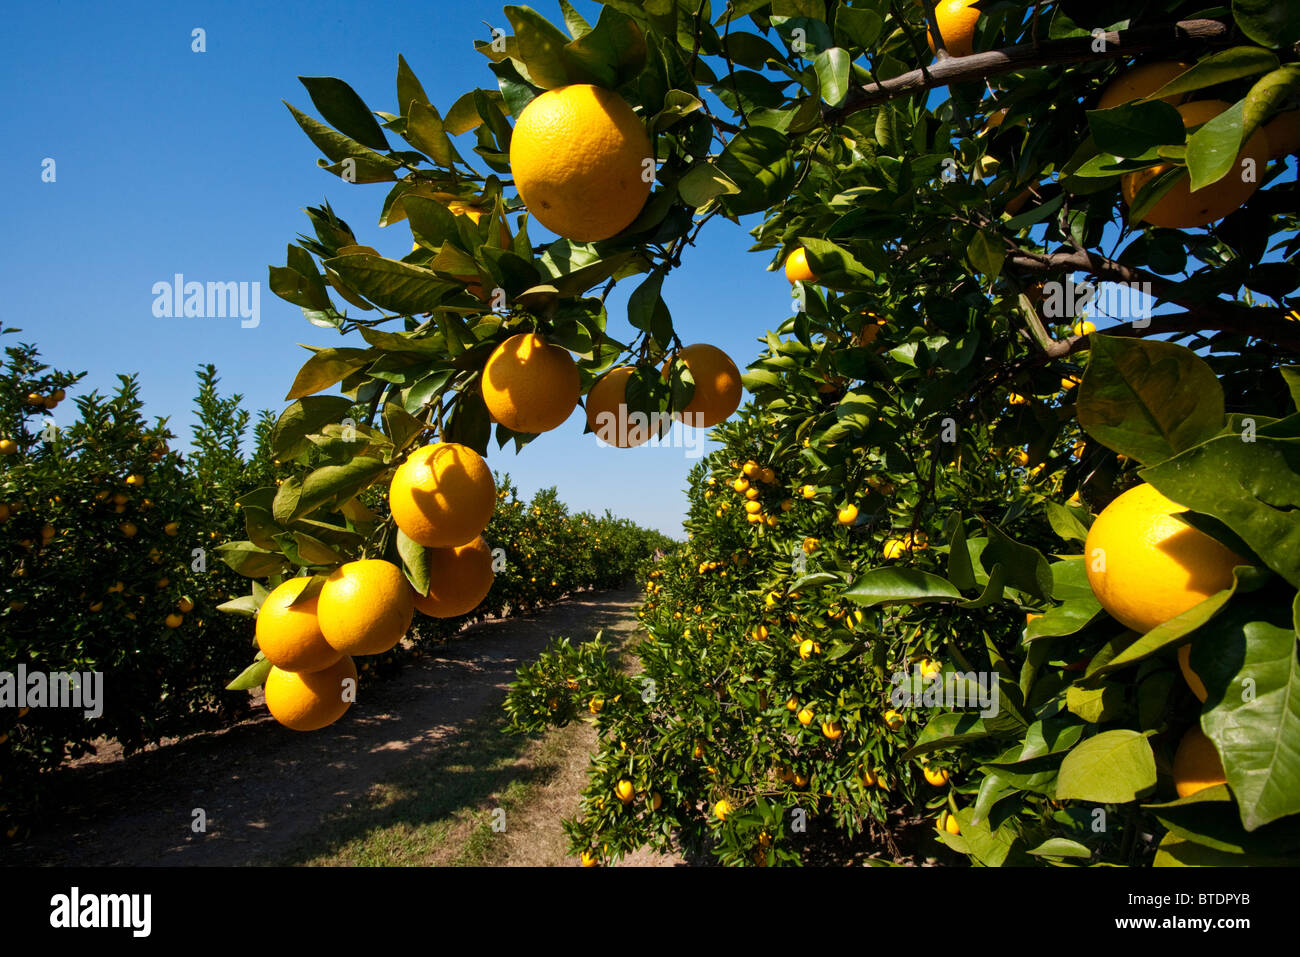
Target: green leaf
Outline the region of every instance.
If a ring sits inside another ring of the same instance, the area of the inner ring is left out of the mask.
[[[1227,786],[1219,784],[1170,802],[1144,805],[1160,822],[1178,837],[1219,851],[1236,854],[1288,854],[1300,849],[1300,818],[1291,817],[1249,832],[1243,828],[1237,806]]]
[[[850,47],[867,52],[872,51],[883,30],[884,23],[880,15],[875,11],[840,5],[835,12],[835,31]]]
[[[1295,4],[1276,0],[1232,0],[1232,12],[1236,24],[1247,37],[1264,46],[1274,48],[1291,48],[1300,38],[1300,10]]]
[[[693,207],[699,208],[721,195],[739,193],[740,189],[729,177],[710,163],[705,162],[692,167],[681,179],[678,184],[678,192],[684,202]]]
[[[1278,59],[1276,55],[1257,46],[1238,46],[1204,56],[1190,68],[1151,94],[1148,99],[1161,100],[1174,95],[1188,93],[1276,69],[1278,65]]]
[[[342,349],[319,349],[300,369],[286,398],[286,402],[311,395],[335,384],[374,361],[376,355],[369,349],[346,348]]]
[[[851,57],[847,51],[839,47],[835,47],[818,54],[814,61],[813,67],[818,80],[822,100],[833,108],[841,106],[845,100],[850,88],[850,77]]]
[[[327,505],[341,505],[371,484],[373,480],[386,471],[388,467],[383,461],[365,456],[357,456],[345,464],[323,466],[312,471],[300,483],[297,479],[287,480],[281,485],[273,506],[273,515],[282,526]]]
[[[1116,337],[1093,333],[1090,337],[1090,360],[1076,399],[1078,422],[1089,434],[1111,448],[1143,463],[1157,463],[1216,435],[1224,425],[1224,394],[1212,369],[1186,347],[1159,341]]]
[[[981,565],[988,571],[998,564],[1005,566],[1007,586],[1037,598],[1046,599],[1050,596],[1052,588],[1052,572],[1046,559],[1036,548],[1016,542],[1004,533],[995,525],[989,523],[989,543],[980,556]]]
[[[1242,127],[1243,142],[1247,140],[1259,129],[1285,107],[1300,87],[1300,64],[1290,63],[1269,73],[1257,81],[1246,96]]]
[[[399,529],[396,533],[396,547],[402,563],[403,570],[409,582],[419,595],[427,595],[430,585],[430,568],[427,548],[415,542]]]
[[[426,428],[426,424],[409,413],[401,406],[395,403],[386,403],[383,408],[382,417],[385,433],[392,441],[395,448],[399,450],[405,448],[413,438]]]
[[[1091,852],[1089,848],[1079,842],[1064,838],[1051,838],[1026,853],[1033,856],[1056,857],[1087,858],[1091,856]]]
[[[1030,622],[1027,627],[1026,641],[1030,642],[1045,637],[1069,636],[1078,633],[1102,615],[1101,607],[1089,588],[1086,595],[1073,597],[1050,609]]]
[[[867,571],[843,592],[843,597],[865,607],[893,604],[910,604],[930,601],[958,599],[962,597],[960,591],[946,579],[917,569],[890,567],[882,567]]]
[[[576,11],[568,0],[559,0],[566,27],[574,38],[580,38],[591,31],[591,27],[582,15]]]
[[[810,236],[801,236],[799,242],[805,248],[809,266],[818,277],[818,284],[835,289],[857,289],[875,282],[875,274],[845,249],[830,241]]]
[[[771,128],[755,127],[736,134],[716,160],[716,167],[741,189],[739,193],[725,196],[721,201],[731,213],[738,216],[765,210],[788,195],[794,181],[795,171],[790,151],[789,141],[785,135]]]
[[[528,7],[510,5],[503,9],[513,29],[517,55],[522,61],[529,80],[534,85],[547,90],[575,82],[590,82],[593,78],[575,76],[563,52],[570,39],[561,31],[542,16]]]
[[[282,554],[257,547],[253,543],[246,541],[236,541],[218,546],[215,550],[221,560],[239,574],[251,578],[265,577],[279,572],[284,566],[284,558]]]
[[[240,691],[251,690],[263,685],[272,666],[272,662],[264,657],[260,657],[245,669],[226,686],[225,690],[232,691]]]
[[[1120,804],[1135,800],[1141,794],[1155,787],[1157,781],[1154,755],[1146,736],[1136,731],[1121,729],[1099,734],[1082,742],[1066,755],[1059,770],[1055,794],[1056,800],[1081,800],[1097,803]]]
[[[1084,542],[1087,536],[1089,528],[1079,517],[1076,511],[1048,499],[1047,504],[1047,512],[1049,523],[1054,531],[1063,539]]]
[[[990,736],[996,733],[983,718],[974,713],[946,712],[931,718],[914,743],[902,756],[902,760],[908,760],[935,751],[952,749]]]
[[[348,416],[354,404],[350,398],[332,396],[308,396],[294,402],[282,412],[271,433],[271,450],[275,458],[281,461],[292,461],[307,451],[310,446],[306,436],[320,431],[325,424],[338,423]]]
[[[400,167],[400,162],[389,158],[365,146],[361,143],[330,128],[286,103],[295,120],[313,142],[330,161],[337,163],[350,158],[356,160],[357,173],[354,177],[355,182],[370,182],[393,178],[391,173]],[[362,176],[363,171],[371,174]]]
[[[1087,116],[1093,139],[1100,150],[1118,157],[1136,157],[1157,146],[1184,143],[1186,135],[1182,118],[1174,107],[1160,101],[1138,103],[1101,110],[1088,111]]]
[[[398,72],[396,80],[398,108],[402,117],[408,117],[412,103],[417,103],[424,106],[429,106],[429,100],[421,84],[401,54],[399,54]]]
[[[375,150],[389,150],[389,145],[377,120],[361,98],[345,81],[332,77],[307,77],[299,76],[300,80],[323,118],[337,130],[365,146]]]
[[[976,588],[976,581],[970,554],[966,545],[966,537],[960,515],[954,513],[953,527],[949,542],[949,552],[947,570],[949,580],[962,591]]]
[[[1067,688],[1066,699],[1067,710],[1087,722],[1096,724],[1113,718],[1123,709],[1125,694],[1124,688],[1114,684],[1105,684],[1097,688],[1084,688],[1073,684]]]
[[[410,143],[440,166],[449,167],[453,164],[455,153],[450,140],[445,131],[441,117],[435,109],[418,101],[411,104],[405,137]]]
[[[341,564],[347,559],[319,539],[304,533],[295,531],[291,533],[293,541],[299,556],[305,564],[311,565],[330,566]]]
[[[647,49],[644,35],[635,21],[610,7],[603,7],[595,28],[566,44],[563,53],[565,61],[577,70],[593,78],[600,86],[614,90],[635,77],[645,68]]]
[[[1205,123],[1187,139],[1186,160],[1190,177],[1190,188],[1195,192],[1221,179],[1234,171],[1243,140],[1243,122],[1245,102],[1241,100]]]
[[[967,249],[967,259],[973,269],[992,280],[999,276],[1005,262],[1006,250],[1002,243],[981,229],[974,234]]]
[[[230,613],[248,616],[255,616],[261,604],[255,595],[245,595],[225,602],[217,606],[217,610],[224,613]]]
[[[1156,867],[1187,866],[1205,867],[1298,866],[1295,857],[1286,858],[1239,854],[1217,850],[1202,844],[1182,839],[1171,832],[1165,835],[1158,848],[1152,864]]]
[[[1140,476],[1168,497],[1191,510],[1209,515],[1223,523],[1272,569],[1294,586],[1300,586],[1300,495],[1300,446],[1295,439],[1275,439],[1256,436],[1252,442],[1235,435],[1222,435],[1190,449],[1157,466],[1142,470]]]
[[[341,274],[350,286],[377,306],[400,315],[414,315],[430,311],[461,289],[460,285],[443,281],[427,269],[394,260],[364,255],[348,255],[329,260],[329,265]]]
[[[1300,737],[1300,666],[1296,651],[1296,629],[1300,622],[1300,596],[1295,597],[1288,621],[1242,620],[1261,617],[1268,608],[1247,608],[1221,623],[1210,640],[1194,642],[1190,664],[1204,680],[1210,695],[1201,724],[1222,755],[1226,778],[1240,809],[1241,821],[1247,832],[1300,811],[1300,752],[1294,744]]]

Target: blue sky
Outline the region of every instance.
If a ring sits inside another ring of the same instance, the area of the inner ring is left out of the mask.
[[[72,395],[113,388],[119,372],[139,372],[148,415],[168,416],[183,448],[190,432],[197,365],[216,364],[224,393],[242,392],[247,408],[281,410],[294,374],[309,354],[296,344],[351,345],[332,331],[316,328],[266,288],[267,264],[284,264],[285,246],[310,227],[301,209],[328,200],[365,243],[398,258],[411,248],[408,228],[375,226],[386,185],[349,185],[314,165],[319,155],[280,100],[316,115],[298,75],[333,75],[348,81],[373,109],[395,111],[396,56],[403,53],[436,105],[445,110],[462,91],[496,83],[471,41],[490,36],[484,21],[509,30],[498,3],[393,3],[377,8],[339,2],[238,4],[138,4],[129,12],[100,4],[18,5],[9,12],[0,48],[0,79],[17,99],[0,122],[6,149],[0,153],[0,217],[11,235],[0,263],[0,324],[20,327],[53,367],[89,373]],[[554,483],[570,507],[616,513],[680,537],[686,474],[693,462],[681,448],[599,449],[578,414],[516,456],[510,448],[489,454],[491,467],[508,472],[526,494]],[[741,228],[717,219],[663,291],[684,341],[712,341],[743,367],[759,353],[756,339],[790,314],[789,287],[781,274],[764,272],[770,255],[746,252],[753,239]],[[152,286],[178,273],[192,281],[261,282],[261,326],[245,330],[237,319],[154,318]],[[628,342],[623,291],[611,304],[610,334]],[[191,30],[206,30],[207,53],[191,52]],[[41,182],[42,162],[55,160],[56,182]],[[558,21],[559,4],[542,0],[534,7]]]
[[[328,200],[365,243],[397,258],[410,250],[408,228],[375,226],[386,185],[351,186],[315,166],[319,153],[293,121],[281,100],[315,114],[297,75],[333,75],[348,81],[373,109],[396,111],[394,81],[398,52],[404,55],[443,112],[461,92],[496,83],[471,41],[491,36],[487,24],[508,28],[499,3],[472,1],[452,4],[394,2],[380,10],[351,3],[137,4],[129,13],[99,4],[19,5],[10,10],[0,48],[0,77],[16,102],[0,121],[5,150],[0,152],[0,217],[11,237],[0,260],[0,324],[20,327],[53,367],[88,372],[79,392],[112,389],[118,372],[138,372],[150,416],[168,416],[183,448],[190,435],[196,366],[212,362],[220,370],[223,393],[242,392],[246,408],[281,410],[294,373],[309,354],[298,346],[353,344],[307,323],[298,309],[266,289],[267,264],[284,264],[285,248],[309,224],[301,209]],[[554,483],[571,507],[622,515],[679,536],[686,474],[693,462],[681,448],[600,449],[578,414],[516,456],[509,448],[490,454],[492,468],[509,472],[526,494]],[[765,272],[769,254],[746,252],[752,241],[745,229],[717,218],[663,289],[683,340],[716,343],[743,368],[760,350],[756,340],[790,314],[789,286],[779,272]],[[238,319],[155,318],[152,285],[178,273],[192,281],[261,282],[261,326],[243,329]],[[611,299],[610,334],[627,342],[626,288]],[[193,29],[205,30],[207,51],[191,52]],[[558,2],[538,0],[536,8],[558,22]],[[56,182],[41,181],[46,157],[56,162]],[[578,8],[595,20],[595,5],[580,1]]]

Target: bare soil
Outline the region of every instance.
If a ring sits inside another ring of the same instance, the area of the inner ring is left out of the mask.
[[[579,595],[528,615],[479,623],[453,642],[413,662],[394,678],[363,687],[357,703],[342,721],[317,733],[301,734],[279,727],[265,712],[218,732],[200,734],[124,757],[117,748],[105,747],[59,771],[62,814],[3,855],[9,864],[165,866],[178,865],[235,866],[302,862],[302,851],[325,821],[347,820],[350,807],[364,805],[376,786],[411,762],[451,762],[464,728],[500,723],[500,705],[518,667],[535,658],[555,635],[588,641],[598,630],[618,644],[635,632],[639,591],[627,589]],[[529,785],[528,800],[488,858],[506,865],[568,865],[560,819],[575,813],[588,757],[596,742],[594,729],[579,723],[526,747],[521,764],[544,752],[547,766]],[[676,864],[679,860],[640,853],[629,864]],[[474,775],[473,761],[457,760],[454,773]],[[206,819],[206,831],[194,830],[200,812]]]

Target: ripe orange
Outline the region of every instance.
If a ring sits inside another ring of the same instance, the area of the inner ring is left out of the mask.
[[[821,729],[824,736],[830,740],[837,740],[842,736],[843,732],[842,726],[839,721],[832,720],[822,722]]]
[[[165,524],[163,529],[165,534],[171,537],[175,537],[179,532],[179,524],[173,521]]]
[[[312,580],[309,576],[288,579],[270,592],[258,612],[255,624],[255,637],[260,650],[274,666],[288,672],[313,672],[332,666],[340,660],[342,653],[329,645],[322,634],[318,620],[318,596],[311,597],[295,606],[290,607]]]
[[[1199,701],[1204,702],[1208,699],[1208,691],[1199,676],[1190,666],[1190,658],[1191,644],[1184,644],[1178,649],[1177,656],[1180,668],[1187,684]]]
[[[959,823],[955,815],[945,812],[942,823],[943,829],[949,834],[956,835],[960,833],[960,828]]]
[[[1179,797],[1186,797],[1199,791],[1226,782],[1225,772],[1219,755],[1213,743],[1199,727],[1193,726],[1185,734],[1177,747],[1173,763],[1173,776]]]
[[[482,394],[493,420],[516,432],[537,434],[549,431],[564,423],[577,406],[580,394],[580,376],[570,353],[565,349],[550,344],[541,336],[527,333],[512,336],[500,344],[488,359],[482,374]]]
[[[0,455],[11,455],[16,453],[18,449],[17,445],[12,439],[0,439]]]
[[[586,867],[591,867],[598,866],[599,860],[593,852],[589,851],[583,851],[580,856],[581,866]]]
[[[732,809],[729,802],[724,799],[715,803],[714,808],[714,813],[720,821],[725,821]]]
[[[935,18],[947,52],[954,57],[971,56],[974,51],[974,37],[976,25],[980,12],[974,5],[977,0],[939,0],[935,6]],[[927,39],[932,52],[937,55],[936,41],[931,32],[927,30]]]
[[[195,606],[193,601],[188,598],[181,598],[177,603],[178,610],[183,613],[189,613]]]
[[[631,420],[626,400],[626,389],[634,370],[631,366],[620,366],[606,373],[593,385],[586,398],[586,417],[591,428],[601,441],[619,448],[631,448],[643,444],[652,437],[649,418],[643,422],[640,417]]]
[[[450,618],[465,614],[477,607],[487,595],[494,581],[491,549],[481,536],[467,544],[453,548],[435,548],[428,551],[430,582],[428,594],[423,596],[417,594],[414,600],[415,607],[426,615],[438,618]]]
[[[615,795],[622,803],[627,804],[633,800],[635,793],[633,785],[631,781],[626,779],[620,779],[617,783],[615,789]]]
[[[133,538],[138,532],[138,528],[133,522],[124,522],[119,527],[122,534],[127,538]]]
[[[784,271],[787,279],[792,283],[797,281],[816,282],[819,277],[813,273],[807,261],[807,250],[803,247],[799,247],[790,253],[784,264]]]
[[[1086,571],[1093,592],[1104,609],[1125,626],[1142,634],[1190,609],[1213,594],[1232,585],[1232,568],[1247,562],[1220,543],[1174,515],[1184,509],[1148,484],[1141,484],[1121,494],[1097,516],[1085,540]]]
[[[454,443],[435,443],[416,449],[396,471],[389,487],[389,505],[396,524],[413,541],[431,548],[457,547],[473,541],[487,526],[497,501],[495,486],[491,471],[478,453],[466,446]]]
[[[531,100],[520,115],[511,136],[510,165],[516,187],[528,210],[542,225],[565,238],[580,242],[594,242],[612,237],[632,223],[643,207],[653,184],[654,158],[651,143],[641,119],[618,94],[589,84],[574,84],[550,90]]]
[[[1256,131],[1242,147],[1232,169],[1224,178],[1192,193],[1189,179],[1182,179],[1146,213],[1142,221],[1152,226],[1181,229],[1201,227],[1223,218],[1242,206],[1258,188],[1262,171],[1270,156],[1270,144],[1265,132],[1261,129]],[[1184,104],[1178,107],[1186,128],[1197,127],[1209,121],[1230,107],[1227,102],[1218,100],[1203,100]],[[1121,181],[1121,191],[1126,203],[1131,206],[1142,187],[1170,167],[1166,164],[1158,165],[1126,174]],[[1253,161],[1255,174],[1249,182],[1243,177],[1243,164],[1248,160]]]
[[[696,428],[710,428],[729,418],[739,407],[742,389],[740,373],[735,364],[726,353],[714,346],[706,344],[693,344],[682,349],[675,357],[685,363],[692,376],[695,386],[694,395],[685,408],[674,415],[675,419]],[[663,366],[663,375],[667,379],[673,358]]]
[[[354,686],[358,673],[352,659],[346,655],[333,665],[318,671],[303,673],[285,671],[273,666],[268,674],[264,688],[265,700],[269,711],[279,723],[293,730],[312,731],[328,726],[338,720],[351,706]]]
[[[366,559],[344,564],[331,573],[323,585],[317,600],[317,617],[323,637],[330,646],[346,655],[380,654],[393,648],[409,630],[414,608],[414,594],[401,570],[389,561]]]
[[[1268,140],[1272,157],[1279,158],[1294,154],[1300,153],[1300,110],[1291,110],[1277,115],[1264,126],[1264,132]]]
[[[182,615],[178,613],[172,613],[167,615],[164,621],[166,627],[173,629],[180,627],[184,620]]]
[[[923,772],[926,781],[933,786],[940,786],[944,784],[948,781],[949,776],[947,770],[924,767]]]
[[[1192,67],[1191,63],[1176,61],[1161,61],[1142,64],[1119,73],[1103,90],[1095,109],[1102,110],[1109,109],[1146,98]],[[1186,99],[1186,94],[1176,94],[1162,99],[1176,108]]]
[[[842,525],[851,525],[855,522],[859,512],[858,506],[854,504],[848,504],[838,511],[837,518],[837,522]]]
[[[43,407],[45,402],[44,396],[39,393],[33,392],[27,394],[26,399],[26,403],[31,406]]]
[[[814,720],[815,714],[810,708],[804,707],[797,713],[797,719],[801,725],[807,726]]]
[[[888,728],[892,731],[897,731],[903,726],[903,716],[895,710],[889,709],[883,715],[884,720]]]

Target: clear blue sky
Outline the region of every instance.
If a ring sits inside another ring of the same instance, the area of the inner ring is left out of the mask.
[[[348,81],[372,108],[396,112],[394,81],[398,52],[404,55],[443,112],[462,91],[496,82],[471,40],[490,36],[486,23],[509,29],[498,2],[392,3],[380,8],[334,1],[313,3],[139,4],[128,10],[87,2],[12,7],[0,43],[0,77],[12,100],[0,123],[0,217],[10,237],[0,261],[0,324],[20,327],[53,367],[89,373],[79,391],[112,389],[118,372],[139,372],[148,415],[168,417],[184,448],[191,432],[196,366],[211,362],[221,371],[223,393],[242,392],[247,408],[280,411],[296,370],[309,354],[296,344],[351,344],[306,322],[298,308],[273,296],[265,286],[268,264],[284,264],[285,247],[309,224],[300,209],[328,200],[365,243],[397,258],[409,251],[409,231],[401,225],[382,230],[375,225],[386,185],[350,186],[314,165],[319,155],[280,101],[315,112],[297,75],[333,75]],[[599,449],[578,415],[516,456],[509,448],[489,455],[493,468],[510,472],[525,494],[554,483],[571,507],[619,514],[679,536],[689,459],[681,448]],[[752,240],[743,228],[716,219],[663,290],[684,341],[709,341],[726,350],[742,368],[758,354],[757,339],[791,313],[789,287],[779,272],[764,272],[769,255],[746,252]],[[152,285],[178,273],[193,281],[261,282],[261,326],[244,330],[236,319],[154,318]],[[611,300],[611,334],[626,341],[625,289]],[[207,53],[191,52],[191,30],[206,30]],[[48,157],[57,163],[57,182],[42,183],[42,163]],[[558,22],[558,2],[537,0],[536,8]],[[579,1],[578,8],[595,20],[595,4]]]
[[[372,109],[396,112],[395,77],[398,53],[403,54],[443,112],[462,91],[496,83],[471,41],[490,37],[483,21],[509,29],[500,4],[474,1],[453,4],[396,2],[379,8],[342,2],[106,5],[81,2],[11,8],[0,44],[0,78],[13,99],[0,124],[5,149],[0,152],[0,216],[9,237],[0,265],[0,324],[22,328],[21,340],[37,342],[50,366],[89,373],[77,393],[112,389],[118,372],[139,372],[148,415],[168,416],[183,448],[190,435],[196,366],[211,362],[219,368],[223,393],[242,392],[247,408],[281,410],[294,373],[309,354],[296,344],[351,345],[330,330],[316,328],[266,288],[267,264],[283,265],[286,245],[310,226],[301,209],[328,200],[365,243],[398,258],[410,250],[409,230],[402,224],[381,230],[376,224],[386,185],[349,185],[314,165],[319,155],[280,100],[317,115],[297,75],[336,75],[352,85]],[[491,467],[510,473],[525,493],[554,483],[571,508],[614,512],[679,538],[689,460],[682,448],[599,449],[578,414],[516,456],[510,448],[489,454]],[[728,352],[742,369],[760,350],[755,340],[790,314],[789,287],[781,274],[764,272],[770,254],[747,253],[752,240],[743,228],[717,219],[663,291],[684,341],[710,341]],[[154,318],[152,286],[177,274],[199,281],[261,282],[261,325],[244,330],[237,319]],[[623,291],[611,304],[611,334],[628,342]],[[191,30],[206,30],[207,53],[191,53]],[[42,183],[42,161],[56,161],[57,182]],[[541,0],[534,8],[559,21],[559,3]],[[577,4],[594,21],[593,4]]]

